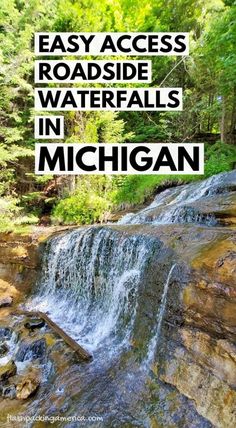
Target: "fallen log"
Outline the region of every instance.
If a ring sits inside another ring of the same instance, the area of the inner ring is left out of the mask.
[[[53,331],[63,339],[65,343],[70,346],[81,359],[85,361],[91,361],[92,359],[92,355],[90,354],[73,339],[43,312],[37,311],[16,310],[14,313],[16,315],[25,315],[30,317],[32,316],[36,318],[41,318],[51,327]]]

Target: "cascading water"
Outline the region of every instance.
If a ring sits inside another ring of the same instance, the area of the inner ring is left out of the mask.
[[[45,259],[44,274],[40,286],[40,290],[37,294],[28,304],[28,308],[48,312],[55,322],[64,328],[66,332],[91,352],[95,352],[102,346],[107,346],[111,354],[129,343],[135,318],[140,283],[153,244],[150,237],[145,239],[143,235],[127,235],[106,227],[87,227],[70,232],[52,239],[49,243]],[[201,182],[166,190],[159,195],[150,206],[139,213],[125,218],[119,223],[151,223],[155,225],[169,223],[184,223],[195,222],[215,226],[216,222],[213,215],[209,214],[204,215],[194,207],[186,205],[223,192],[229,192],[235,182],[235,171],[226,175],[222,174]],[[173,266],[164,286],[160,308],[156,312],[158,317],[157,326],[149,344],[148,353],[149,359],[157,343],[166,302],[166,295],[170,278],[173,270]]]
[[[182,185],[171,189],[167,189],[159,194],[149,206],[136,214],[129,213],[120,220],[118,224],[142,224],[149,223],[158,225],[159,224],[182,223],[194,223],[203,224],[209,226],[215,226],[217,222],[213,214],[202,212],[198,205],[206,200],[209,203],[211,199],[217,195],[228,194],[236,188],[236,171],[231,171],[233,172],[219,174],[201,182],[198,182],[186,185]]]
[[[133,236],[125,237],[112,230],[102,228],[92,227],[73,231],[63,236],[56,237],[50,241],[45,262],[44,277],[42,278],[40,292],[28,304],[28,308],[40,310],[46,312],[76,340],[93,353],[101,345],[109,344],[109,351],[117,350],[118,346],[125,345],[129,341],[135,316],[136,309],[138,288],[145,265],[150,247],[146,240],[140,236]]]
[[[176,263],[174,263],[171,268],[168,274],[166,281],[164,285],[163,291],[160,304],[158,311],[157,321],[153,335],[150,341],[148,346],[147,357],[144,364],[145,368],[149,368],[152,363],[153,363],[157,346],[160,338],[161,330],[163,319],[165,313],[167,301],[167,295],[169,286],[173,272],[176,266]]]
[[[181,290],[190,278],[191,272],[181,257],[187,246],[182,230],[195,232],[193,247],[203,234],[213,232],[209,229],[198,225],[216,226],[215,213],[201,211],[205,200],[209,204],[214,195],[222,196],[225,202],[236,180],[235,173],[223,174],[200,183],[196,183],[167,190],[158,195],[149,207],[137,214],[131,214],[117,225],[85,227],[68,232],[50,239],[46,249],[41,280],[38,284],[36,293],[26,305],[27,309],[45,312],[72,337],[93,355],[93,362],[82,364],[65,352],[66,363],[61,371],[53,373],[55,358],[61,351],[58,342],[50,348],[47,357],[53,361],[47,372],[47,381],[52,381],[49,393],[42,393],[31,405],[31,415],[43,410],[47,414],[53,411],[54,401],[66,415],[86,415],[96,414],[104,416],[103,422],[85,426],[108,427],[152,427],[153,397],[155,404],[155,412],[159,413],[164,426],[183,426],[183,428],[210,427],[197,413],[190,402],[177,391],[174,403],[169,399],[170,387],[161,382],[161,378],[155,375],[155,368],[162,370],[166,355],[173,355],[176,339],[183,321],[180,303]],[[181,226],[170,226],[169,223],[181,223]],[[187,414],[187,419],[182,423],[182,416]],[[62,423],[59,427],[72,427]],[[182,223],[194,223],[185,227]],[[153,383],[156,389],[150,393]]]
[[[39,285],[39,290],[28,304],[28,309],[47,312],[54,321],[83,346],[93,354],[94,360],[78,371],[74,381],[74,373],[66,383],[63,394],[67,397],[72,389],[75,400],[77,413],[91,410],[87,403],[91,403],[93,411],[101,412],[101,407],[105,404],[107,408],[105,415],[108,420],[112,419],[112,413],[118,410],[123,416],[121,426],[130,420],[140,423],[144,417],[142,407],[143,394],[148,394],[146,383],[155,354],[167,301],[167,292],[176,264],[172,265],[159,240],[139,232],[134,234],[126,233],[126,228],[96,227],[81,228],[51,239],[48,244],[44,262],[44,274]],[[149,328],[141,333],[142,317],[139,313],[144,309],[146,297],[152,288],[148,289],[148,271],[153,270],[157,298],[153,299],[153,316]],[[134,352],[133,344],[142,333],[146,347],[143,352]],[[163,258],[164,270],[159,273],[157,260]],[[128,408],[132,409],[134,395],[138,401],[131,417]],[[57,385],[55,394],[58,395],[59,386]],[[160,279],[155,278],[158,272]],[[112,402],[111,408],[107,402]],[[145,297],[140,298],[143,292]],[[75,399],[78,393],[79,399]],[[98,427],[106,426],[102,424]]]

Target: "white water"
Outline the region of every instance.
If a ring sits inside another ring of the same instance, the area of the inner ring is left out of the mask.
[[[150,243],[141,236],[126,236],[105,228],[90,227],[74,231],[52,239],[49,245],[44,267],[45,273],[40,286],[40,292],[26,305],[30,309],[36,309],[50,314],[53,320],[61,326],[76,340],[93,353],[101,345],[108,345],[108,352],[128,344],[131,335],[136,313],[137,295],[139,286],[149,250]]]
[[[105,346],[107,358],[129,344],[136,315],[138,293],[146,262],[153,250],[153,241],[148,245],[148,240],[140,236],[125,236],[111,229],[91,227],[70,232],[63,236],[53,238],[50,242],[45,260],[45,273],[41,283],[40,291],[26,306],[31,310],[39,310],[47,313],[76,340],[90,351],[96,353],[100,346]],[[149,342],[145,359],[140,368],[142,370],[147,370],[153,362],[161,332],[162,322],[166,307],[168,290],[175,263],[171,267],[163,287],[160,305],[156,307],[157,316],[154,329]]]
[[[2,366],[9,362],[14,354],[16,346],[17,340],[17,336],[15,332],[12,332],[12,333],[9,339],[1,340],[7,345],[8,349],[8,350],[4,356],[0,357],[0,366]]]
[[[157,319],[156,326],[151,339],[148,346],[147,357],[145,360],[144,366],[149,368],[153,362],[154,360],[157,347],[161,334],[161,330],[163,318],[165,313],[167,301],[167,296],[170,282],[172,275],[173,272],[176,266],[176,263],[174,263],[171,268],[169,272],[165,283],[163,289],[160,306],[159,307]]]
[[[38,310],[48,313],[66,332],[92,353],[96,352],[102,347],[107,349],[107,355],[129,346],[132,335],[136,314],[139,291],[139,287],[144,279],[144,272],[147,260],[152,253],[154,243],[150,236],[127,235],[106,227],[86,227],[55,237],[50,241],[45,259],[44,270],[44,275],[39,286],[39,292],[27,305],[28,309]],[[210,215],[204,217],[193,207],[186,207],[186,202],[190,203],[220,192],[225,192],[235,180],[236,174],[233,172],[226,175],[222,174],[201,182],[166,190],[158,196],[148,208],[135,215],[130,215],[124,223],[144,223],[148,222],[157,223],[203,221],[207,224],[213,224],[214,220]],[[156,308],[157,317],[156,328],[148,345],[147,358],[148,365],[153,360],[160,335],[170,279],[175,266],[173,265],[163,286],[163,291],[160,306]],[[149,219],[150,211],[159,210],[156,218]]]
[[[153,202],[146,208],[136,214],[130,213],[123,217],[119,222],[119,224],[140,224],[147,223],[158,224],[181,223],[198,223],[211,226],[216,224],[216,221],[213,215],[202,213],[198,209],[196,202],[204,200],[218,194],[227,193],[231,186],[236,186],[236,171],[231,171],[233,172],[219,174],[202,181],[180,186],[166,190],[157,195]]]

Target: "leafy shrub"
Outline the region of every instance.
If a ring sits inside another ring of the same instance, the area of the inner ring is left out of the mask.
[[[25,226],[34,225],[38,224],[38,217],[32,214],[26,215],[24,212],[23,208],[19,207],[19,199],[10,197],[6,197],[4,198],[0,198],[0,232],[15,232],[13,231],[20,232],[26,230]]]
[[[22,225],[37,225],[39,220],[39,219],[36,215],[32,214],[28,214],[30,215],[23,215],[18,217],[14,220],[14,224],[15,226]]]
[[[57,222],[69,224],[90,224],[101,221],[105,212],[109,209],[109,202],[104,198],[95,194],[95,193],[85,192],[81,190],[77,190],[77,192],[73,195],[61,200],[56,206],[53,211],[53,220]]]
[[[236,163],[236,147],[232,145],[225,144],[218,142],[213,145],[205,145],[205,172],[204,176],[207,177],[223,172],[232,170]]]
[[[3,217],[8,216],[11,218],[12,218],[20,212],[21,210],[18,205],[19,201],[17,198],[10,197],[6,197],[4,198],[0,198],[0,216]]]

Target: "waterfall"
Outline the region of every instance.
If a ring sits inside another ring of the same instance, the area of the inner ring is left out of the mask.
[[[116,349],[129,345],[135,321],[139,294],[139,287],[144,281],[145,266],[152,255],[157,241],[144,233],[140,235],[133,233],[129,235],[126,227],[116,226],[116,229],[111,227],[94,226],[80,228],[55,237],[50,240],[46,252],[43,269],[44,274],[38,287],[37,293],[27,305],[27,309],[38,310],[48,313],[66,332],[92,353],[105,346],[110,354]],[[207,226],[214,226],[217,222],[212,214],[201,211],[201,204],[206,198],[208,204],[210,196],[231,191],[235,182],[236,175],[234,171],[232,173],[222,174],[203,181],[168,189],[158,195],[150,206],[136,214],[127,216],[122,222],[127,224],[144,223],[150,223],[154,226],[167,223],[203,223]],[[152,359],[156,344],[159,339],[162,320],[165,308],[169,283],[175,264],[170,271],[164,286],[160,307],[154,314],[158,313],[157,326],[148,348],[148,358]],[[190,205],[197,201],[196,205]]]
[[[153,220],[153,224],[165,224],[176,223],[183,224],[192,223],[206,225],[210,226],[214,226],[217,224],[217,220],[213,214],[206,214],[201,212],[195,208],[183,205],[178,207],[168,210],[162,214],[160,214],[159,219]]]
[[[138,213],[130,214],[120,222],[126,225],[98,225],[79,228],[64,232],[49,239],[45,248],[41,276],[35,288],[35,294],[27,301],[25,309],[44,312],[70,336],[93,355],[93,360],[87,364],[77,361],[61,341],[47,345],[46,364],[43,370],[43,382],[29,409],[32,415],[46,414],[84,415],[86,419],[93,415],[102,415],[104,421],[95,423],[97,427],[124,426],[148,426],[160,422],[164,426],[176,426],[183,422],[183,426],[207,426],[198,414],[193,412],[192,401],[181,395],[178,389],[174,390],[158,376],[153,376],[151,369],[156,362],[161,373],[180,345],[176,339],[184,316],[181,296],[184,289],[195,277],[190,262],[204,246],[221,235],[223,227],[210,230],[206,228],[220,224],[217,207],[230,207],[236,172],[225,174],[204,181],[165,190],[155,198],[151,205]],[[34,334],[42,336],[50,330],[44,329],[29,335],[29,341],[35,341]],[[17,370],[23,373],[25,363],[17,362]],[[167,329],[163,322],[168,319],[172,327]],[[197,227],[193,225],[182,226],[186,223],[198,223]],[[9,355],[14,357],[15,344]],[[45,392],[50,382],[49,392]],[[168,223],[182,224],[172,226]],[[171,365],[166,370],[173,370]]]
[[[174,263],[169,271],[168,275],[163,288],[163,291],[159,308],[157,318],[155,330],[151,339],[148,346],[147,357],[145,360],[144,365],[145,368],[149,368],[153,361],[155,356],[155,352],[160,338],[162,323],[165,312],[167,302],[167,298],[168,290],[172,274],[176,266],[176,263]]]
[[[204,203],[217,195],[226,194],[230,193],[236,187],[236,171],[231,171],[233,172],[219,174],[202,181],[188,184],[165,190],[156,196],[154,200],[149,206],[137,213],[129,213],[119,220],[119,224],[154,224],[187,223],[196,223],[208,226],[215,226],[217,222],[213,214],[210,214],[204,211]]]
[[[39,286],[39,291],[28,304],[29,309],[38,310],[48,313],[62,328],[83,346],[92,352],[105,345],[110,353],[119,347],[129,343],[136,312],[138,288],[142,278],[142,274],[152,245],[152,240],[139,236],[128,236],[108,228],[90,227],[73,231],[51,239],[48,245],[44,263],[44,275]]]

